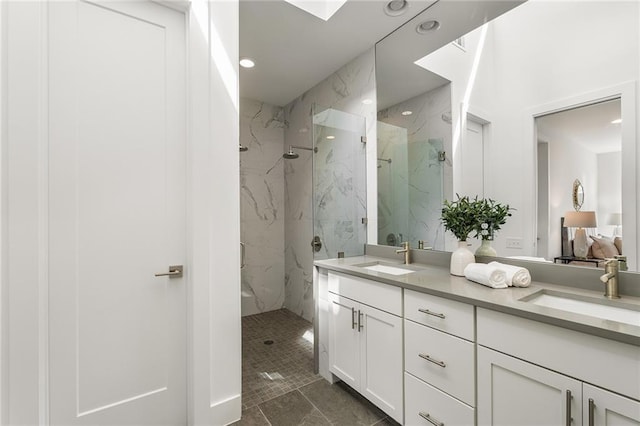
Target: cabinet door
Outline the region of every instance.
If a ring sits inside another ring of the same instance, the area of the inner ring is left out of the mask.
[[[581,403],[582,399],[582,386],[581,382],[551,371],[483,347],[478,347],[477,359],[478,371],[478,402],[477,409],[479,425],[508,426],[530,425],[561,426],[582,425]]]
[[[590,385],[584,383],[583,388],[583,411],[584,415],[587,420],[585,424],[597,426],[640,426],[640,402],[635,401]]]
[[[330,371],[354,389],[358,389],[360,381],[360,355],[359,334],[357,323],[357,313],[358,303],[350,299],[331,293],[329,293],[330,311],[329,320],[330,334],[330,344],[329,355]]]
[[[362,304],[359,308],[359,324],[361,328],[360,338],[361,354],[361,377],[360,392],[367,398],[397,421],[403,424],[403,359],[402,318]]]

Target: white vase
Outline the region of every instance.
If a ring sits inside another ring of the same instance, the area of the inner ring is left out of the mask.
[[[475,252],[475,256],[483,256],[496,257],[497,253],[495,249],[493,248],[491,244],[491,240],[483,240],[481,241],[481,245]]]
[[[464,270],[467,265],[475,262],[475,258],[473,253],[469,250],[466,241],[458,241],[458,248],[453,252],[451,256],[450,269],[450,274],[458,276],[464,276]]]

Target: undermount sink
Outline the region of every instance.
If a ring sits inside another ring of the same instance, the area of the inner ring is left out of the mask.
[[[619,301],[612,301],[604,298],[600,300],[594,298],[549,290],[542,290],[519,300],[541,306],[565,311],[628,324],[640,327],[640,305],[629,304]]]
[[[404,275],[409,273],[416,272],[414,270],[402,268],[401,266],[397,265],[392,265],[379,262],[368,262],[370,263],[359,264],[354,266],[360,267],[368,270],[380,272],[392,275]]]

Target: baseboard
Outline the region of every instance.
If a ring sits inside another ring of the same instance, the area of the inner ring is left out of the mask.
[[[236,395],[234,396],[211,404],[210,409],[210,425],[228,425],[241,419],[242,408],[241,395]]]

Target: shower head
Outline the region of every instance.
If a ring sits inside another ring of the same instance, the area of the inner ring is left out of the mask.
[[[289,146],[289,151],[284,154],[283,153],[283,158],[288,159],[295,159],[299,157],[299,154],[293,152],[293,149],[300,149],[310,151],[311,151],[315,153],[319,152],[317,147],[311,148],[302,146],[298,146],[292,145],[294,146]]]
[[[283,154],[283,158],[286,159],[297,159],[299,156],[300,155],[294,152],[293,153],[292,147],[289,147],[289,151]]]
[[[241,143],[239,146],[239,152],[244,152],[248,151],[248,147],[244,146]]]

